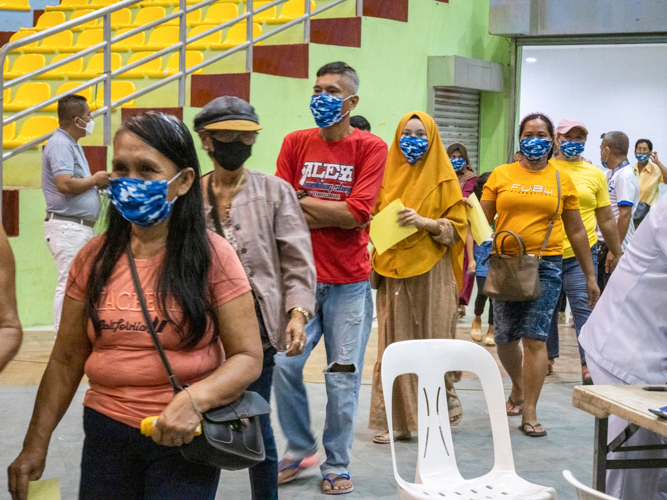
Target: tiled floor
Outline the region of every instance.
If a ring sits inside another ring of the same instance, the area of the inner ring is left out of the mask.
[[[571,390],[580,377],[577,353],[573,329],[561,327],[561,357],[556,366],[555,374],[547,378],[538,409],[541,421],[550,432],[546,438],[534,439],[524,437],[517,429],[520,419],[510,419],[510,429],[517,471],[524,478],[542,484],[556,486],[560,499],[575,499],[575,494],[560,475],[564,468],[570,469],[582,482],[590,484],[592,468],[593,442],[593,418],[571,407]],[[29,421],[39,379],[45,367],[53,340],[50,331],[27,331],[21,351],[15,360],[0,376],[0,470],[5,470],[18,453]],[[373,431],[367,429],[370,394],[370,375],[376,356],[377,338],[374,330],[367,352],[351,468],[356,491],[345,497],[351,499],[396,499],[396,485],[392,473],[390,447],[372,444]],[[457,461],[464,477],[474,477],[489,471],[492,465],[492,443],[486,406],[477,380],[468,376],[457,385],[464,410],[463,421],[453,432]],[[81,445],[83,437],[81,421],[83,395],[86,387],[82,385],[63,420],[53,436],[44,477],[60,477],[63,500],[76,499]],[[306,368],[306,377],[314,429],[321,434],[326,401],[322,371],[325,365],[324,348],[320,345],[314,352]],[[306,472],[299,480],[280,489],[280,498],[287,500],[322,498],[318,470]],[[223,472],[217,499],[250,499],[247,472]],[[399,470],[407,480],[413,479],[416,462],[417,440],[397,444]],[[469,339],[470,317],[460,323],[457,338]],[[274,415],[274,426],[280,451],[285,442]],[[0,500],[9,498],[4,485],[0,484]],[[505,387],[509,388],[509,380],[505,379]]]

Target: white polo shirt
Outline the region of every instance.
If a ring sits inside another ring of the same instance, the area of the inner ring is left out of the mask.
[[[612,274],[601,298],[581,331],[579,342],[586,352],[586,356],[627,384],[667,384],[667,253],[667,197],[663,197],[655,204],[634,235],[633,241]]]
[[[636,174],[627,160],[624,164],[620,165],[615,169],[606,171],[607,180],[609,191],[610,202],[616,221],[618,221],[620,206],[631,206],[633,215],[638,205],[639,195],[639,183]],[[621,244],[624,251],[635,233],[634,225],[631,220],[624,240]],[[597,231],[599,241],[605,241],[598,227]]]

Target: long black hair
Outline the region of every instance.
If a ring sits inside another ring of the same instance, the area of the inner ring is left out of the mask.
[[[536,112],[528,115],[523,118],[520,123],[519,132],[519,138],[520,138],[524,130],[527,123],[534,120],[539,119],[545,122],[548,131],[551,137],[552,146],[548,154],[547,159],[553,158],[555,145],[554,138],[554,126],[552,121],[545,113]]]
[[[116,135],[127,133],[133,134],[171,160],[180,171],[188,167],[194,170],[195,178],[190,190],[176,201],[170,217],[165,256],[157,283],[155,302],[161,314],[174,325],[181,338],[181,347],[186,350],[194,348],[206,335],[209,320],[213,323],[215,334],[210,341],[217,339],[218,328],[210,291],[208,278],[212,253],[204,219],[203,200],[200,178],[200,168],[193,139],[183,122],[172,116],[154,112],[132,116],[124,121]],[[97,336],[101,335],[101,325],[97,311],[105,287],[112,274],[117,263],[130,241],[131,224],[109,203],[107,215],[107,228],[101,247],[93,261],[87,284],[86,310],[91,319]],[[182,320],[179,325],[170,318],[168,303],[174,300],[182,311]]]

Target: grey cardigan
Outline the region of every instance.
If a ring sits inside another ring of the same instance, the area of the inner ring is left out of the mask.
[[[246,182],[233,201],[230,216],[240,249],[237,253],[246,270],[252,289],[259,304],[271,344],[280,352],[286,349],[285,334],[290,312],[294,307],[301,307],[314,315],[316,300],[316,272],[309,229],[294,190],[287,182],[277,177],[249,170]],[[207,196],[207,188],[212,176],[207,174],[203,179],[207,227],[215,232],[211,205]]]

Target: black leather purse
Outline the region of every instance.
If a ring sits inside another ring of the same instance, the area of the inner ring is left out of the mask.
[[[239,470],[253,466],[265,460],[265,450],[258,416],[270,413],[270,405],[259,394],[246,390],[244,395],[233,403],[206,411],[202,416],[201,424],[202,434],[195,437],[192,442],[179,447],[182,456],[192,462],[227,470]],[[172,370],[163,347],[156,332],[148,310],[129,243],[126,252],[134,284],[148,330],[151,334],[154,344],[168,375],[169,381],[176,395],[184,389]]]

